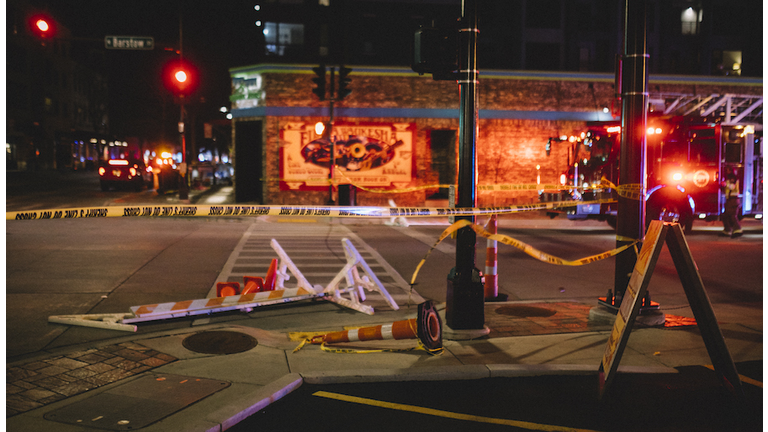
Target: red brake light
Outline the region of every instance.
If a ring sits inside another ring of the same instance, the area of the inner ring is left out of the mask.
[[[110,165],[117,166],[125,166],[129,165],[129,162],[126,160],[110,160],[109,163]]]
[[[105,174],[106,170],[104,167],[99,167],[99,170],[98,171],[100,176],[103,176]]]

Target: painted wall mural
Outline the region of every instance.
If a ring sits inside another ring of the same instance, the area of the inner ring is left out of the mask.
[[[337,184],[352,184],[368,187],[404,187],[410,183],[413,177],[413,143],[416,127],[415,123],[355,123],[335,122],[330,139],[317,134],[314,129],[315,124],[308,122],[289,122],[280,126],[280,179],[281,190],[309,190],[328,186],[328,179],[332,148],[335,155],[335,180]]]

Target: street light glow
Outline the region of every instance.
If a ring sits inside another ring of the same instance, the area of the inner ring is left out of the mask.
[[[179,70],[174,75],[176,80],[181,83],[185,82],[187,79],[187,75],[183,70]]]

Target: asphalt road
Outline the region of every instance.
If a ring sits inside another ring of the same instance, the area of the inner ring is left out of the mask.
[[[49,315],[127,312],[130,306],[205,297],[234,248],[255,219],[231,218],[117,219],[88,220],[6,221],[6,276],[7,330],[10,337],[6,345],[8,359],[29,354],[41,349],[113,337],[111,331],[51,325],[46,322]],[[719,320],[738,323],[752,329],[762,329],[763,275],[762,223],[745,223],[746,235],[737,239],[717,237],[718,225],[698,224],[687,240]],[[613,287],[614,261],[609,259],[583,266],[555,266],[538,261],[513,247],[499,245],[499,292],[519,301],[579,301],[590,304]],[[122,205],[126,202],[157,202],[171,198],[156,195],[152,190],[100,192],[96,173],[69,173],[55,178],[9,177],[7,210],[69,206]],[[577,259],[614,248],[616,234],[605,225],[585,221],[583,225],[565,221],[511,217],[501,220],[499,231],[548,253],[567,259]],[[357,224],[321,219],[314,221],[319,228],[328,223],[343,223],[408,281],[445,226],[423,224],[415,218],[409,227],[392,227],[380,224]],[[415,290],[425,298],[444,302],[448,273],[455,264],[452,239],[447,238],[428,258],[417,276]],[[664,248],[649,286],[653,301],[658,301],[665,312],[692,317],[671,258]],[[485,269],[485,239],[477,241],[476,268]],[[178,322],[143,324],[142,330],[150,331],[186,325]]]
[[[309,430],[322,431],[355,430],[378,431],[515,431],[676,431],[683,432],[762,431],[762,387],[744,384],[748,405],[738,405],[724,389],[712,371],[702,366],[678,367],[678,374],[621,374],[612,390],[601,398],[598,394],[598,381],[595,375],[577,376],[525,377],[433,382],[404,382],[322,385],[305,385],[232,428],[232,432]],[[762,379],[762,361],[737,364],[740,373]]]

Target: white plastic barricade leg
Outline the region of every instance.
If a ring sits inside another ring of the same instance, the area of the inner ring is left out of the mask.
[[[123,319],[133,317],[133,313],[113,313],[111,314],[92,314],[70,315],[49,316],[49,322],[54,323],[106,329],[136,332],[137,326],[122,323]]]
[[[342,242],[347,260],[346,264],[326,287],[324,293],[331,294],[327,299],[342,305],[346,307],[354,309],[367,314],[373,314],[373,307],[361,304],[366,299],[364,289],[371,291],[375,291],[382,295],[393,310],[398,310],[399,307],[349,239],[343,238]],[[341,297],[342,291],[339,286],[344,278],[348,286],[353,289],[349,293],[349,298]],[[364,275],[361,277],[357,266],[360,266]]]
[[[303,288],[308,291],[317,292],[322,292],[322,286],[318,285],[312,286],[302,273],[275,239],[272,239],[270,244],[273,249],[278,254],[279,260],[278,267],[275,278],[275,289],[285,289],[284,282],[290,279],[290,275],[288,274],[287,269],[296,279],[298,288]]]

